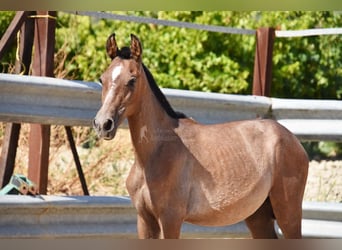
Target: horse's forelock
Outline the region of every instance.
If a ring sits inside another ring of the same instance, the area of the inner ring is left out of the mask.
[[[117,56],[118,56],[123,59],[128,59],[132,58],[131,51],[129,47],[125,47],[121,48],[119,51],[118,49]]]

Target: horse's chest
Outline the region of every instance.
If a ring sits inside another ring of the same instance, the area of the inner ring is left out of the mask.
[[[187,203],[188,191],[188,183],[181,178],[175,178],[171,172],[167,175],[157,175],[149,173],[145,171],[141,171],[137,168],[132,170],[127,180],[127,188],[134,205],[138,212],[146,213],[147,212],[158,216],[162,212],[166,210],[173,209],[174,202],[177,201],[179,204],[177,209],[181,208],[184,209]]]
[[[152,211],[152,203],[151,192],[149,187],[146,182],[146,178],[144,173],[139,168],[133,167],[132,168],[128,177],[126,181],[126,187],[130,196],[132,200],[133,204],[138,211],[145,211],[147,210]]]

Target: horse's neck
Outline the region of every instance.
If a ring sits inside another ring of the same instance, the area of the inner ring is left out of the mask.
[[[136,105],[140,108],[132,115],[128,117],[128,121],[133,145],[136,153],[136,156],[140,158],[137,160],[145,161],[150,154],[155,151],[156,148],[163,139],[162,136],[163,133],[171,133],[167,131],[172,131],[175,121],[170,117],[168,115],[164,109],[160,104],[148,85],[141,94],[140,105]]]

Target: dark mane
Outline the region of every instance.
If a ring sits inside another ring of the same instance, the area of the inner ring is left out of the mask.
[[[142,64],[145,73],[150,87],[155,96],[168,115],[172,118],[178,119],[179,118],[186,118],[186,115],[180,112],[174,110],[169,103],[165,96],[160,89],[156,83],[151,73],[148,69],[144,64]],[[117,51],[117,56],[118,56],[123,59],[130,59],[131,57],[131,52],[129,47],[122,47],[121,49]]]
[[[162,106],[169,116],[176,119],[181,118],[186,118],[186,115],[180,112],[174,110],[169,103],[165,96],[160,89],[156,83],[151,73],[148,69],[144,64],[142,64],[146,76],[149,83],[149,85],[152,91],[156,97],[160,104]]]

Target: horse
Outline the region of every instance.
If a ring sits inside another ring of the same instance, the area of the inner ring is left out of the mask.
[[[126,187],[137,213],[137,230],[139,238],[180,238],[182,222],[206,226],[218,226],[229,225],[245,220],[253,238],[278,238],[273,224],[276,220],[285,238],[301,238],[302,201],[308,172],[308,156],[299,141],[291,132],[274,120],[270,119],[258,119],[237,121],[208,125],[202,124],[173,109],[156,83],[150,71],[142,62],[142,46],[138,37],[131,33],[130,46],[118,48],[114,33],[107,38],[106,51],[112,61],[99,80],[102,85],[102,104],[93,121],[93,126],[98,136],[106,140],[113,139],[120,124],[127,118],[135,156],[135,160],[126,179]]]

